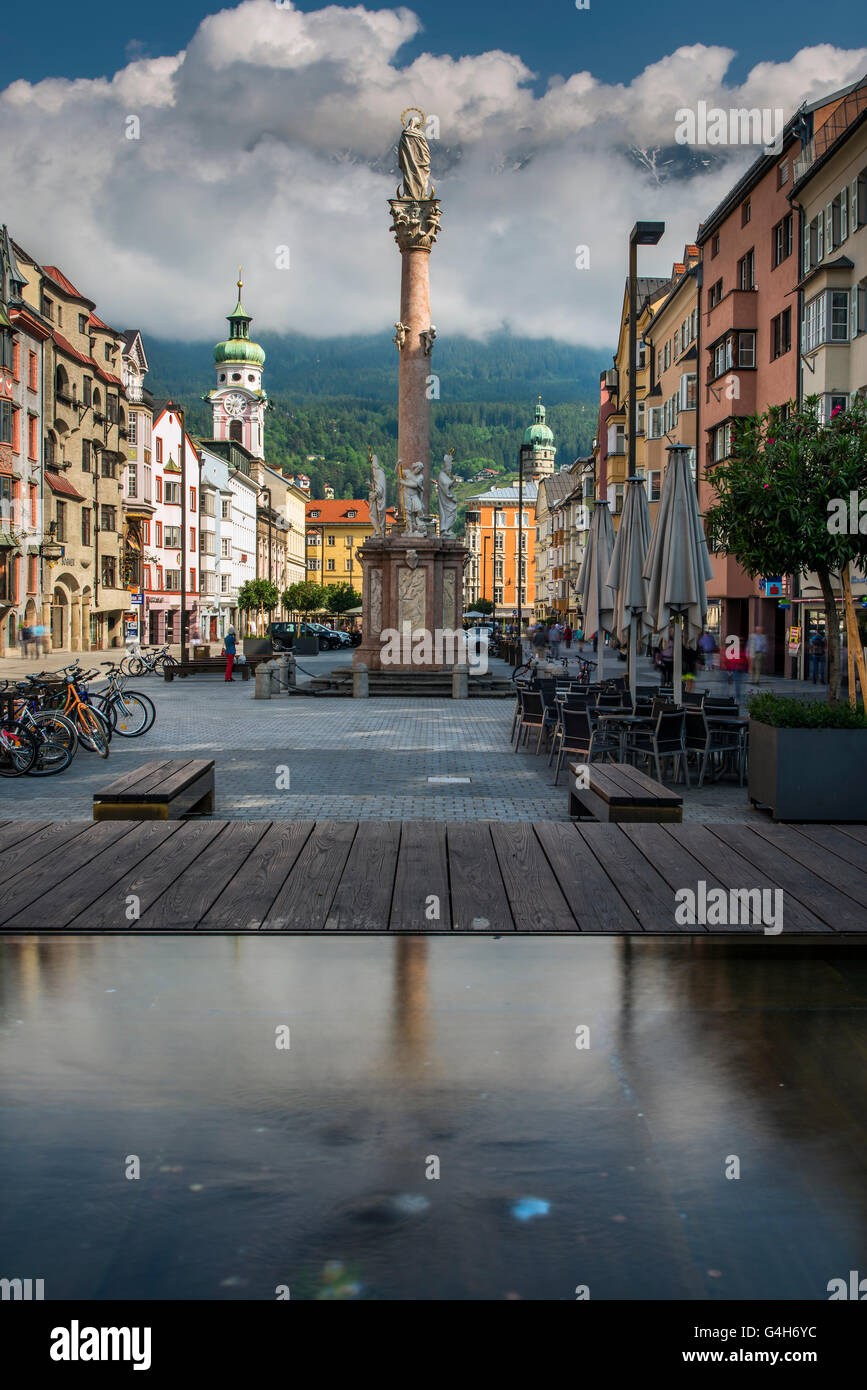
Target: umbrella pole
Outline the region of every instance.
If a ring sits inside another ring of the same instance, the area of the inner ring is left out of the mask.
[[[601,626],[597,630],[597,660],[596,681],[601,684],[603,677],[603,661],[605,641],[605,633]]]
[[[676,706],[681,706],[683,702],[682,681],[682,663],[683,625],[681,615],[676,615],[675,620],[675,629],[673,647],[673,697]]]
[[[637,647],[636,618],[634,614],[630,619],[629,642],[629,687],[633,708],[635,707],[637,683]]]

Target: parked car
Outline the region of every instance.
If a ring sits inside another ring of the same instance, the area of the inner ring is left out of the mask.
[[[323,624],[311,622],[309,626],[318,633],[320,640],[320,650],[334,650],[338,649],[344,645],[343,639],[345,635]]]
[[[296,637],[307,637],[320,638],[319,625],[306,622],[297,622],[282,621],[270,623],[269,633],[274,651],[292,651]],[[320,649],[324,646],[320,639]]]

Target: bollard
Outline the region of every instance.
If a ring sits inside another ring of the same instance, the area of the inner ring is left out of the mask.
[[[254,699],[271,699],[271,676],[266,663],[261,662],[256,666],[255,675],[255,684]]]
[[[296,672],[296,660],[293,654],[289,653],[286,658],[287,666],[287,694],[290,688],[295,687],[297,681]]]
[[[278,696],[281,692],[281,685],[280,680],[281,674],[279,661],[275,659],[265,664],[268,668],[271,682],[271,692],[272,696]]]
[[[353,667],[353,698],[367,698],[369,695],[369,674],[367,665],[363,662],[358,665]]]
[[[452,677],[452,699],[468,699],[468,671],[466,666],[462,664],[458,664],[453,668]]]
[[[281,694],[287,691],[288,685],[289,659],[286,654],[282,654],[277,660],[278,676],[278,689],[277,693]]]

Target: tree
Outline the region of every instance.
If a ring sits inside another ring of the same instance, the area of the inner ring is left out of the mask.
[[[827,424],[819,421],[816,398],[809,399],[800,410],[775,407],[739,422],[732,457],[708,470],[719,499],[706,514],[708,538],[717,547],[731,554],[750,576],[816,573],[823,594],[831,671],[830,700],[840,701],[840,651],[838,613],[832,575],[839,574],[849,632],[858,631],[851,596],[849,564],[867,562],[867,409],[860,399],[847,411],[835,411]],[[849,649],[856,645],[863,692],[866,685],[861,645],[849,639]]]
[[[282,601],[286,609],[291,612],[297,612],[306,616],[315,611],[320,611],[326,607],[326,592],[323,587],[311,581],[302,581],[289,586],[282,595]]]
[[[239,609],[248,615],[248,632],[249,636],[249,612],[257,609],[257,626],[260,636],[263,624],[263,612],[273,613],[279,602],[279,595],[277,587],[273,582],[265,579],[256,579],[245,582],[239,589],[238,600]]]
[[[475,611],[487,615],[492,614],[494,610],[494,606],[492,601],[486,598],[479,598],[473,605],[471,611]]]
[[[326,585],[324,592],[325,596],[325,605],[329,613],[334,614],[345,613],[348,609],[360,606],[363,597],[348,583]]]

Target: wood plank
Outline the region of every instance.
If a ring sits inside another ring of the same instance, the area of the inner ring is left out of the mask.
[[[268,821],[233,821],[227,823],[218,838],[212,841],[187,865],[166,890],[141,915],[137,928],[144,931],[194,930],[223,890],[237,875],[242,873],[250,854],[267,830]]]
[[[244,866],[243,874],[232,879],[199,922],[199,930],[218,931],[258,930],[314,828],[314,821],[268,822],[265,834],[252,851]]]
[[[143,764],[138,768],[118,777],[106,785],[102,794],[118,795],[122,792],[133,786],[139,781],[157,773],[166,766],[166,759],[160,760],[151,760]]]
[[[703,879],[709,888],[722,888],[727,891],[727,885],[708,869],[699,864],[686,846],[679,842],[678,838],[669,833],[666,825],[659,823],[622,825],[623,832],[653,866],[672,891],[673,897],[672,911],[676,914],[678,909],[676,894],[681,888],[696,891],[699,879]],[[680,930],[683,924],[675,923],[675,930]]]
[[[597,933],[639,930],[636,917],[586,843],[575,831],[575,827],[564,822],[549,821],[535,823],[534,830],[581,931]]]
[[[530,822],[492,822],[491,832],[498,861],[513,917],[522,932],[551,931],[577,932],[578,924],[553,874]]]
[[[22,828],[28,827],[28,831],[19,842],[4,849],[0,861],[0,883],[16,878],[19,873],[48,858],[65,843],[84,833],[89,827],[89,821],[65,821],[61,822],[21,822]]]
[[[132,831],[131,823],[107,823],[87,826],[84,833],[76,834],[54,850],[47,858],[23,871],[13,880],[5,885],[0,902],[0,926],[17,917],[44,895],[48,890],[53,889],[62,902],[65,881],[71,874],[88,865],[107,847]],[[51,899],[26,919],[32,929],[35,917],[42,929],[51,930],[53,925],[50,915]],[[94,880],[94,892],[98,891],[98,880]]]
[[[676,903],[671,888],[620,826],[583,823],[574,827],[603,867],[612,881],[616,882],[620,894],[633,912],[640,930],[675,933],[687,929],[679,926],[675,920]]]
[[[489,822],[450,823],[447,827],[447,849],[451,904],[452,929],[456,931],[515,931],[515,926],[496,856]]]
[[[724,843],[712,833],[713,824],[689,824],[666,828],[666,832],[691,853],[703,870],[697,876],[709,882],[708,875],[713,875],[727,888],[757,886],[755,865],[729,845]],[[786,932],[812,932],[825,933],[829,930],[825,923],[803,904],[794,899],[785,901],[784,928]],[[732,926],[727,929],[732,932],[758,930],[757,926]],[[775,879],[764,884],[769,887],[784,887]]]
[[[445,823],[417,821],[402,823],[401,837],[389,926],[391,930],[424,932],[449,930],[452,923],[446,844],[447,830]],[[440,917],[432,920],[426,914],[428,898],[438,897]]]
[[[851,823],[840,823],[835,825],[834,828],[844,834],[848,835],[867,847],[867,826]]]
[[[799,834],[794,826],[761,823],[749,827],[782,852],[802,861],[807,860],[811,871],[837,891],[851,899],[855,907],[863,913],[863,925],[867,929],[867,873],[863,864],[854,868],[851,862],[827,849],[810,851],[805,843],[805,837]]]
[[[156,763],[147,774],[132,782],[120,791],[111,786],[94,793],[94,801],[104,798],[109,800],[143,802],[171,795],[174,790],[180,790],[202,772],[197,765],[202,760],[176,759]]]
[[[861,907],[783,851],[772,845],[750,826],[713,824],[709,827],[715,835],[738,850],[752,863],[759,872],[777,883],[784,891],[784,930],[785,926],[785,906],[790,896],[808,907],[820,920],[833,930],[837,930],[842,926],[849,929],[862,930],[867,926],[867,909]],[[737,886],[749,887],[765,885],[745,883]]]
[[[225,827],[226,822],[207,822],[183,822],[177,825],[167,842],[148,855],[125,880],[121,880],[95,898],[92,904],[79,913],[68,925],[70,930],[93,931],[138,928],[138,922],[126,922],[126,897],[134,895],[138,898],[141,916]],[[94,824],[91,833],[117,827],[129,831],[134,823],[106,821]]]
[[[5,853],[5,851],[35,835],[45,828],[45,822],[34,820],[14,820],[0,822],[0,853]],[[6,876],[2,873],[3,864],[0,860],[0,877]]]
[[[617,768],[628,776],[630,781],[640,787],[653,792],[661,802],[670,802],[682,806],[683,799],[682,795],[666,787],[641,770],[626,764],[617,764]]]
[[[867,897],[867,848],[858,841],[844,834],[841,828],[826,824],[787,824],[786,828],[803,837],[802,853],[807,856],[815,856],[825,850],[837,856],[861,871],[864,878],[864,892]]]
[[[155,786],[143,794],[139,791],[139,797],[145,800],[158,800],[172,798],[180,794],[197,781],[214,777],[214,760],[193,759],[165,777]]]
[[[382,932],[388,929],[402,827],[398,822],[360,822],[325,924],[327,929],[355,931],[369,930]]]
[[[262,930],[311,931],[322,929],[326,924],[334,897],[356,833],[357,822],[321,821],[317,822],[262,924]]]
[[[24,931],[31,925],[33,914],[43,914],[56,930],[63,929],[92,903],[95,897],[118,882],[126,882],[131,871],[154,851],[159,852],[164,848],[168,836],[177,829],[177,823],[170,825],[164,822],[152,821],[127,826],[128,833],[105,849],[88,863],[68,874],[63,880],[61,887],[47,886],[43,896],[5,924],[6,931]],[[139,927],[138,921],[132,922],[125,917],[125,900],[119,900],[119,928]]]

